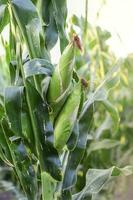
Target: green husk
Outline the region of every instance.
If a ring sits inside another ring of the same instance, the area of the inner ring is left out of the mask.
[[[61,102],[62,106],[68,96],[70,92],[71,88],[71,84],[73,71],[74,63],[74,53],[75,45],[74,41],[70,43],[69,44],[65,49],[60,59],[59,63],[55,68],[55,70],[51,79],[48,91],[48,96],[47,94],[48,101],[52,108],[54,113],[57,112],[58,108],[58,106],[57,104]]]
[[[80,104],[81,99],[82,89],[81,82],[80,82],[78,83],[77,83],[73,90],[71,94],[68,98],[61,111],[59,114],[55,123],[54,136],[54,144],[55,148],[59,151],[64,147],[69,138],[71,134],[75,123],[77,118]]]

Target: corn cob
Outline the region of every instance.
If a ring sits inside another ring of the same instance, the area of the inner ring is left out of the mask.
[[[72,92],[65,103],[60,113],[59,114],[55,123],[54,136],[54,142],[55,148],[59,151],[64,147],[69,138],[71,134],[75,123],[77,118],[80,104],[81,99],[82,89],[81,82],[79,82],[78,84],[77,82]]]
[[[73,73],[75,48],[76,46],[81,50],[77,44],[77,40],[78,36],[74,36],[73,41],[69,43],[67,47],[65,49],[60,59],[59,63],[55,69],[55,70],[51,79],[49,87],[48,92],[47,98],[49,103],[53,109],[53,112],[55,112],[55,110],[59,108],[58,103],[60,103],[59,105],[63,104],[68,96],[71,90],[71,86],[72,76]],[[63,102],[62,100],[63,98]],[[79,41],[78,42],[79,44]]]

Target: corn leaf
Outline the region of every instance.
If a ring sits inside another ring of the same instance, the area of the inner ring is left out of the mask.
[[[110,114],[111,117],[113,122],[113,131],[116,132],[118,130],[120,118],[119,119],[119,114],[117,109],[112,103],[107,100],[103,101],[102,102],[102,103]]]
[[[52,0],[41,0],[39,4],[39,10],[44,23],[45,40],[45,43],[48,50],[51,50],[53,48],[56,43],[58,39],[58,31],[56,21],[54,15],[55,10],[54,10],[52,2]]]
[[[6,5],[7,1],[6,0],[4,1],[5,0],[0,0],[0,34],[4,28],[9,22],[9,14],[7,4]]]
[[[85,104],[83,110],[83,114],[85,110],[85,109],[91,105],[89,104],[96,102],[94,101],[99,101],[106,100],[108,96],[109,91],[119,83],[119,78],[118,74],[120,66],[118,65],[117,65],[111,69],[106,75],[102,82],[101,83],[96,89],[97,90],[93,91],[95,92],[88,95],[88,99]]]
[[[24,67],[25,77],[26,78],[31,76],[43,74],[49,76],[51,76],[54,69],[54,66],[48,61],[44,59],[33,59],[25,63]]]
[[[73,151],[76,146],[78,140],[79,134],[79,129],[78,122],[76,121],[71,135],[69,139],[68,138],[67,147],[70,151]]]
[[[23,87],[11,86],[12,87],[7,87],[5,90],[5,105],[6,113],[8,117],[9,121],[11,124],[11,128],[14,132],[16,135],[21,136],[22,136],[22,132],[21,119],[22,103]]]
[[[29,97],[32,97],[30,103],[32,114],[36,128],[36,132],[39,142],[40,147],[41,147],[43,159],[43,164],[45,171],[51,175],[51,176],[57,180],[61,180],[61,173],[60,168],[61,170],[61,165],[59,157],[57,151],[53,146],[53,128],[51,122],[49,121],[49,117],[47,105],[46,105],[37,91],[27,80],[27,90]]]
[[[15,18],[19,27],[20,31],[24,38],[31,58],[42,57],[42,56],[47,57],[47,53],[45,49],[46,48],[42,49],[41,48],[40,42],[43,42],[44,38],[43,37],[41,41],[40,38],[42,34],[42,28],[40,20],[35,6],[30,0],[23,0],[23,4],[21,0],[14,0],[10,2],[12,3],[11,4]],[[44,54],[45,52],[45,56]]]
[[[91,143],[88,149],[87,154],[88,156],[91,152],[104,149],[110,149],[115,147],[121,144],[120,143],[120,142],[116,140],[110,139],[102,139],[104,140],[95,141]]]
[[[103,187],[107,184],[107,182],[113,178],[114,178],[121,175],[127,176],[133,174],[133,167],[131,166],[127,166],[123,168],[119,168],[114,166],[108,169],[89,169],[86,175],[86,185],[81,192],[75,195],[73,195],[73,200],[83,200],[86,196],[86,198],[92,195],[101,191]]]
[[[74,185],[76,182],[76,178],[77,168],[79,164],[82,159],[86,148],[87,138],[88,133],[90,129],[93,117],[93,104],[84,114],[82,117],[79,121],[79,135],[76,147],[75,148],[72,152],[69,153],[68,160],[65,172],[63,183],[63,190],[65,190],[69,189],[74,186]]]
[[[52,0],[52,2],[54,10],[54,15],[56,22],[57,27],[59,32],[60,42],[61,53],[63,51],[68,43],[68,42],[66,38],[65,26],[66,24],[67,11],[66,0],[62,1],[63,0]]]
[[[42,179],[42,199],[45,200],[50,200],[54,199],[54,195],[55,187],[56,183],[54,179],[52,179],[52,177],[48,174],[45,172],[44,171],[41,175]]]
[[[3,161],[10,166],[13,166],[11,152],[10,153],[10,148],[9,148],[5,133],[3,130],[2,124],[2,120],[0,123],[0,156]]]
[[[36,198],[36,192],[37,190],[35,182],[36,182],[35,179],[34,169],[32,167],[31,161],[29,157],[28,156],[26,149],[21,138],[19,137],[15,137],[6,120],[4,119],[3,118],[1,125],[2,123],[2,127],[4,134],[5,135],[7,144],[10,151],[13,167],[14,165],[15,172],[26,195],[29,199],[33,199]]]

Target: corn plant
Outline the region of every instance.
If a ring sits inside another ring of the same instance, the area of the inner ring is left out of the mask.
[[[87,169],[86,174],[86,182],[78,193],[75,186],[77,181],[77,174],[87,149],[89,139],[88,137],[93,123],[94,107],[94,101],[100,101],[109,110],[116,125],[118,121],[117,111],[107,99],[109,90],[118,82],[118,66],[114,67],[105,75],[103,66],[100,65],[101,76],[102,80],[95,90],[92,86],[93,80],[90,81],[80,73],[77,68],[77,58],[83,58],[81,59],[86,65],[87,50],[84,46],[85,41],[81,42],[78,36],[74,32],[68,40],[65,29],[67,12],[66,1],[58,0],[33,0],[0,0],[0,33],[8,23],[9,29],[9,44],[4,44],[6,49],[6,63],[8,66],[10,74],[10,84],[5,89],[2,100],[1,106],[0,125],[0,156],[2,161],[13,169],[14,174],[14,178],[18,184],[19,189],[26,200],[37,200],[41,199],[46,200],[60,199],[67,200],[71,199],[75,200],[86,199],[90,199],[103,188],[106,182],[112,178],[121,174],[127,175],[131,174],[133,170],[131,166],[120,168],[114,166],[107,169]],[[51,58],[50,51],[56,43],[59,37],[60,43],[61,56],[58,65],[53,65]],[[109,140],[105,142],[112,147],[117,145],[113,140],[111,145]],[[87,38],[87,25],[83,34]],[[92,144],[91,151],[96,148],[96,144]],[[3,61],[1,65],[5,65]]]

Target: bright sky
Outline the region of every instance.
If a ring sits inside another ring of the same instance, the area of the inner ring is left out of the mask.
[[[100,2],[104,1],[102,0],[88,0],[88,15],[89,13],[88,19],[90,23],[94,24],[98,24],[103,28],[108,30],[112,33],[112,37],[109,41],[108,43],[109,43],[112,49],[116,54],[118,57],[121,56],[125,56],[129,53],[133,52],[133,0],[107,0],[107,4],[103,7],[101,11],[99,20],[96,20],[96,14],[100,6]],[[75,14],[79,16],[84,15],[85,1],[86,0],[67,0],[68,6],[68,15],[69,13],[68,19],[73,14]],[[53,61],[57,62],[59,58],[59,48],[57,44],[56,46],[52,51],[52,55]],[[5,37],[7,35],[7,31],[5,29],[4,33]],[[2,51],[0,47],[0,54],[2,54]],[[119,34],[120,38],[118,36]]]
[[[94,24],[98,24],[105,29],[109,30],[112,34],[112,38],[110,39],[109,43],[112,49],[116,54],[118,56],[124,56],[131,52],[133,52],[133,0],[107,0],[107,4],[101,9],[100,17],[98,21],[96,21],[96,14],[98,10],[100,7],[100,2],[102,2],[102,0],[88,0],[88,15],[89,13],[88,19],[90,23]],[[84,8],[85,0],[68,0],[68,9],[70,13],[70,15],[74,13],[78,15],[78,16],[83,15],[84,15]],[[120,38],[118,36],[119,34]]]

